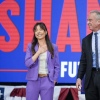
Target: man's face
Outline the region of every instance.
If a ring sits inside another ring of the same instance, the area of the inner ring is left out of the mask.
[[[98,31],[99,23],[99,19],[98,21],[96,13],[90,13],[89,17],[88,18],[87,23],[89,27],[89,29],[95,32],[96,31]]]

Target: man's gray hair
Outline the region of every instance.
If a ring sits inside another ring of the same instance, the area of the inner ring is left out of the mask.
[[[100,19],[100,11],[98,10],[93,10],[89,12],[91,13],[95,13],[97,15],[97,19]]]

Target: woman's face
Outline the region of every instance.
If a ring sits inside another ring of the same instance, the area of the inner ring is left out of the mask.
[[[36,28],[35,32],[35,36],[38,40],[45,39],[45,34],[46,36],[47,32],[40,28],[39,24]]]

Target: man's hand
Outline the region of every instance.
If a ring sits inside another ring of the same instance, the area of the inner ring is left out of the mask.
[[[80,91],[82,86],[81,81],[81,79],[79,77],[76,82],[76,88]]]

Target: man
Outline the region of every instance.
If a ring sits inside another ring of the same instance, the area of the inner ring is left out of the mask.
[[[78,71],[77,79],[76,84],[76,86],[79,90],[82,87],[81,82],[85,74],[85,80],[84,84],[85,88],[85,96],[86,100],[100,100],[100,11],[95,10],[90,12],[87,22],[89,27],[89,29],[93,32],[91,33],[85,37],[82,41],[82,52],[80,60],[80,63]]]

